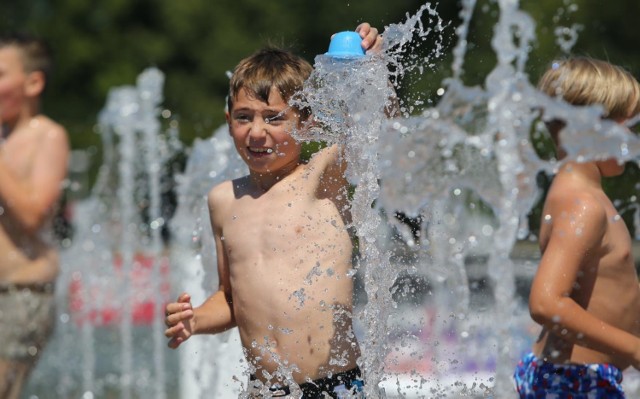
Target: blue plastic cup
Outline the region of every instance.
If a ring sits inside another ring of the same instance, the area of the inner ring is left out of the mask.
[[[365,51],[361,45],[362,39],[358,33],[353,31],[344,31],[335,34],[331,40],[328,51],[325,55],[337,58],[360,58],[365,56]]]

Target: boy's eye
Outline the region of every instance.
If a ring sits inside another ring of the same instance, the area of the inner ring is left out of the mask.
[[[250,119],[249,115],[243,114],[236,114],[235,116],[234,114],[234,119],[238,121],[246,121],[250,120]]]
[[[284,120],[284,118],[282,114],[278,114],[273,116],[267,117],[265,117],[265,122],[267,123],[271,123],[278,122]]]

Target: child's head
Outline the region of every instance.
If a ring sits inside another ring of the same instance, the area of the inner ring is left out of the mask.
[[[313,68],[308,62],[288,51],[275,48],[265,48],[242,60],[236,67],[231,78],[228,99],[228,111],[232,111],[233,105],[241,90],[246,90],[248,94],[268,104],[269,95],[274,87],[285,102],[288,102],[292,95],[303,88],[303,84],[312,72]],[[303,120],[309,116],[309,110],[297,110]]]
[[[43,41],[26,35],[9,34],[0,37],[0,112],[0,119],[6,122],[14,118],[25,105],[37,107],[38,100],[44,89],[52,67],[52,62],[49,49]]]
[[[228,101],[227,122],[237,150],[251,171],[261,175],[270,174],[278,174],[291,170],[301,163],[301,144],[292,137],[293,130],[301,126],[301,122],[309,117],[308,111],[294,108],[288,104],[289,99],[298,91],[302,89],[305,81],[312,72],[312,66],[301,58],[283,50],[266,48],[239,62],[231,79]]]
[[[11,47],[15,48],[19,52],[23,68],[25,73],[39,72],[43,73],[45,80],[49,78],[52,68],[52,60],[50,48],[43,40],[28,35],[18,34],[9,34],[0,37],[0,50]]]
[[[562,98],[567,102],[575,106],[600,105],[604,108],[604,118],[620,122],[632,117],[640,112],[640,84],[630,73],[621,67],[599,60],[586,57],[576,57],[554,62],[541,78],[538,84],[538,88],[549,96]],[[551,133],[557,144],[557,134],[564,125],[561,121],[550,122]]]

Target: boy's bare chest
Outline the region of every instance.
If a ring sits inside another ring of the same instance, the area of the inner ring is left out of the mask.
[[[223,224],[224,244],[232,262],[241,258],[274,259],[282,258],[287,259],[302,252],[309,254],[317,252],[315,248],[345,241],[350,242],[344,223],[334,203],[328,199],[319,199],[301,195],[275,198],[246,199],[237,203],[234,211]]]

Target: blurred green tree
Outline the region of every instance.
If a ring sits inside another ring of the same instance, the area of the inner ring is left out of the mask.
[[[46,38],[54,50],[57,65],[50,87],[45,96],[45,111],[68,128],[74,149],[89,149],[90,154],[99,155],[100,138],[94,131],[97,115],[104,105],[108,91],[112,87],[133,84],[137,75],[148,66],[156,66],[166,74],[165,106],[179,122],[181,139],[187,146],[197,137],[207,137],[224,122],[223,112],[228,80],[227,74],[239,60],[268,43],[290,47],[312,62],[315,55],[325,52],[331,33],[354,28],[364,20],[381,29],[390,24],[401,22],[418,10],[425,0],[371,0],[365,1],[323,0],[282,0],[269,2],[261,0],[219,0],[214,3],[206,0],[114,0],[91,2],[75,0],[30,0],[4,2],[0,19],[0,30],[27,31]],[[606,5],[584,0],[541,0],[534,2],[523,2],[522,7],[536,22],[537,40],[532,45],[526,71],[534,83],[552,59],[566,54],[558,44],[557,27],[580,25],[574,30],[579,35],[570,52],[606,59],[626,67],[637,76],[640,71],[640,54],[630,51],[637,40],[635,16],[640,12],[640,2],[623,0]],[[451,73],[451,48],[456,44],[455,29],[459,24],[460,1],[442,1],[435,4],[450,36],[446,55],[429,68],[410,71],[399,84],[399,94],[409,102],[422,101],[414,112],[435,104],[437,90]],[[470,28],[462,78],[467,85],[482,85],[486,76],[495,65],[496,59],[490,44],[499,10],[496,0],[478,0]],[[610,185],[621,202],[632,207],[636,200],[637,168],[630,168],[630,172]],[[407,50],[407,56],[429,54],[433,42],[419,42]],[[97,155],[93,160],[94,168],[101,162]]]

